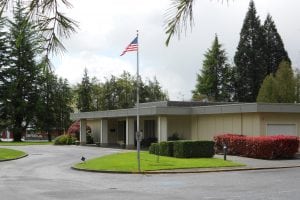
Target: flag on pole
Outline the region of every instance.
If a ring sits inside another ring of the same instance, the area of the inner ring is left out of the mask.
[[[125,49],[120,56],[122,56],[126,53],[132,51],[138,51],[138,37],[136,37]]]

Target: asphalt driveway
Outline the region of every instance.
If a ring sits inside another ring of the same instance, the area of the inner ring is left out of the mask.
[[[80,161],[81,155],[90,158],[122,151],[117,149],[76,146],[56,146],[49,145],[45,146],[32,146],[6,147],[23,150],[27,152],[29,156],[23,159],[0,163],[0,200],[28,200],[81,199],[85,200],[114,199],[130,200],[135,199],[143,200],[146,199],[162,199],[166,200],[183,199],[261,199],[300,199],[298,190],[300,183],[300,168],[270,170],[231,172],[205,173],[197,174],[160,174],[150,175],[128,174],[110,174],[83,172],[70,169],[70,166]],[[300,162],[297,159],[293,162]]]

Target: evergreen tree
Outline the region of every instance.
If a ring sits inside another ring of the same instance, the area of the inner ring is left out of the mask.
[[[295,82],[293,71],[291,66],[289,62],[285,61],[282,61],[279,66],[275,76],[277,84],[276,85],[278,86],[277,91],[278,95],[277,100],[278,103],[294,103],[296,99],[295,95],[296,81]]]
[[[36,105],[39,98],[38,88],[40,73],[41,70],[37,64],[36,57],[40,51],[39,46],[39,33],[35,30],[33,26],[26,18],[24,9],[18,0],[14,11],[14,16],[13,21],[9,21],[10,31],[9,43],[10,47],[10,61],[9,65],[1,71],[5,75],[1,78],[5,79],[5,84],[1,85],[1,91],[3,91],[3,107],[5,108],[3,114],[6,119],[9,119],[12,130],[14,134],[14,141],[21,141],[22,132],[23,134],[27,127],[32,124],[34,118]]]
[[[237,86],[236,91],[236,100],[243,102],[253,102],[255,101],[260,87],[264,79],[267,74],[265,52],[264,54],[265,46],[265,41],[262,28],[260,22],[260,20],[256,13],[254,2],[251,0],[248,11],[244,20],[243,26],[240,35],[240,40],[234,57],[234,61],[236,66],[236,79],[237,83],[235,85]]]
[[[5,18],[0,17],[0,129],[6,128],[8,122],[6,117],[4,117],[4,113],[5,109],[4,104],[5,100],[4,89],[5,84],[6,86],[6,81],[5,76],[6,78],[5,71],[5,67],[9,66],[9,49],[7,32],[3,30],[4,27],[6,23],[7,22]]]
[[[277,102],[277,95],[278,97],[277,90],[277,84],[273,75],[272,73],[265,78],[261,87],[258,94],[257,101],[258,102],[273,103]]]
[[[35,128],[36,130],[45,131],[48,133],[48,139],[50,142],[52,138],[51,131],[56,131],[63,134],[70,124],[70,114],[72,111],[71,105],[72,101],[72,96],[71,89],[68,84],[67,80],[64,80],[61,78],[58,79],[57,76],[46,68],[43,74],[41,81],[39,97],[39,101],[36,109]]]
[[[221,44],[219,44],[217,35],[215,38],[211,48],[206,52],[204,61],[203,62],[203,66],[201,72],[197,77],[197,82],[195,90],[192,91],[193,95],[193,99],[202,95],[205,95],[209,100],[214,101],[229,101],[231,96],[229,88],[230,84],[230,69],[229,65],[227,61],[226,53]]]
[[[260,89],[257,99],[258,102],[279,103],[294,103],[296,99],[296,93],[297,95],[296,86],[296,81],[294,77],[293,72],[291,68],[290,63],[286,61],[282,61],[284,62],[281,62],[277,71],[274,78],[272,74],[267,76],[264,81]]]
[[[275,74],[281,61],[286,61],[290,62],[290,60],[286,51],[282,40],[278,32],[275,24],[271,16],[268,14],[263,26],[264,35],[265,41],[265,54],[267,70],[267,74],[271,73]]]
[[[81,112],[85,112],[92,111],[93,109],[93,105],[92,98],[91,93],[92,95],[92,87],[88,73],[87,69],[85,67],[84,73],[84,77],[83,75],[82,81],[78,88],[78,96],[77,107]]]
[[[296,89],[295,94],[296,102],[299,103],[300,103],[300,70],[298,69],[296,69],[295,72],[295,81],[296,87],[295,91]]]
[[[56,115],[56,124],[55,129],[61,133],[62,135],[66,129],[67,129],[71,122],[70,119],[70,113],[72,112],[71,103],[72,97],[71,90],[66,79],[59,78],[56,83],[55,94],[55,104],[54,102],[55,107],[54,112]]]
[[[48,138],[49,142],[52,138],[51,134],[51,130],[53,130],[56,124],[55,122],[56,118],[55,107],[55,97],[56,95],[55,90],[57,83],[57,77],[47,68],[45,68],[43,75],[40,80],[40,90],[39,99],[36,110],[36,115],[35,122],[36,128],[37,130],[46,131]]]

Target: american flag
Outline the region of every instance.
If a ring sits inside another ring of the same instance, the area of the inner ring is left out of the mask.
[[[138,37],[136,37],[125,49],[120,56],[122,56],[127,52],[134,51],[138,51]]]

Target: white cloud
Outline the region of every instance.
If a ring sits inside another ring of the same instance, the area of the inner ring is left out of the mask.
[[[143,78],[156,76],[158,80],[169,93],[171,99],[188,100],[191,96],[191,92],[194,88],[196,81],[196,75],[201,67],[204,53],[211,45],[214,36],[217,32],[220,41],[228,53],[229,60],[232,60],[239,39],[239,35],[246,12],[248,8],[249,0],[228,1],[228,4],[217,0],[210,0],[196,1],[194,9],[195,17],[195,27],[179,40],[174,36],[169,47],[165,47],[164,43],[166,38],[163,27],[164,17],[166,11],[169,7],[171,0],[154,0],[150,1],[130,0],[112,0],[108,1],[91,0],[87,1],[73,1],[74,8],[70,10],[68,15],[81,23],[77,34],[73,35],[70,40],[65,41],[68,52],[61,58],[54,58],[55,69],[59,75],[69,79],[71,83],[81,82],[82,74],[85,66],[91,75],[103,80],[111,75],[118,76],[125,70],[135,75],[136,69],[136,59],[133,52],[122,57],[118,56],[135,36],[136,29],[140,29],[140,68]],[[294,65],[300,67],[300,42],[298,38],[300,31],[297,20],[300,16],[298,10],[300,1],[294,0],[261,0],[255,1],[258,13],[263,21],[268,11],[272,15]]]
[[[105,77],[109,78],[112,75],[118,76],[124,71],[128,71],[133,74],[135,73],[135,69],[132,64],[126,61],[119,59],[103,56],[94,55],[87,51],[82,52],[77,56],[65,56],[58,68],[55,70],[58,75],[68,79],[71,84],[75,84],[80,82],[82,78],[84,72],[84,68],[87,68],[90,77],[95,77],[104,82]]]

